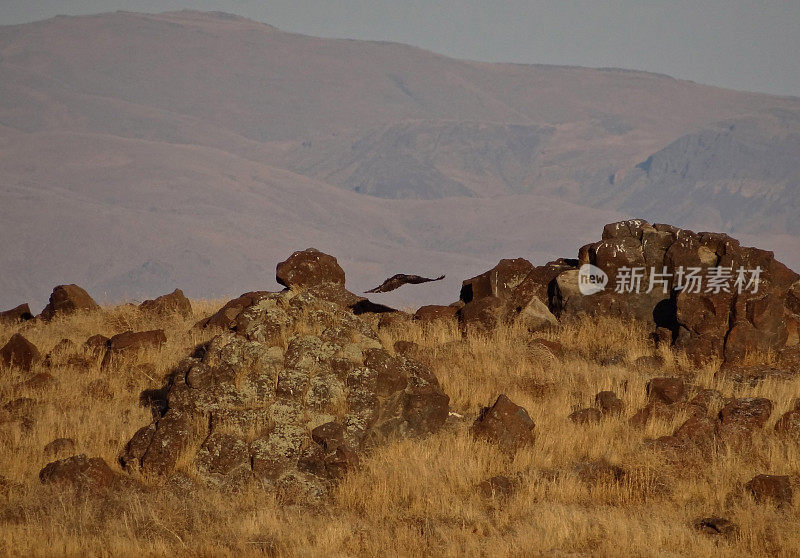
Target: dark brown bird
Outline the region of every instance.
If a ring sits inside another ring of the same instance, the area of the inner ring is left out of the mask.
[[[379,286],[364,292],[369,293],[380,293],[392,291],[406,284],[419,284],[429,282],[438,281],[444,279],[446,275],[443,275],[434,279],[422,277],[417,275],[397,274],[387,279]]]

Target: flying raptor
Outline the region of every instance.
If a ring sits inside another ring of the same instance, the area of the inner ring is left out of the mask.
[[[397,274],[387,279],[379,286],[364,292],[369,293],[382,293],[394,290],[406,284],[419,284],[429,282],[438,281],[444,279],[446,275],[442,275],[434,279],[422,277],[417,275]]]

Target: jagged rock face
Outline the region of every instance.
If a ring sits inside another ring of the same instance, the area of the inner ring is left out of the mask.
[[[548,299],[547,292],[549,282],[569,265],[562,261],[551,262],[544,266],[535,267],[524,258],[502,260],[494,268],[473,278],[463,281],[459,300],[465,305],[458,311],[459,322],[467,329],[474,328],[479,331],[490,331],[502,323],[521,321],[532,330],[542,329],[548,326],[556,325],[557,321],[550,311],[547,304]]]
[[[427,367],[406,357],[391,355],[365,321],[338,305],[304,292],[254,293],[236,316],[229,315],[231,330],[214,337],[201,358],[187,358],[171,378],[165,415],[136,433],[120,458],[126,468],[167,478],[183,463],[188,463],[194,474],[212,485],[234,488],[253,478],[282,489],[319,495],[358,460],[357,452],[392,437],[429,433],[441,427],[448,416],[449,399]]]
[[[99,310],[99,306],[83,288],[73,284],[68,285],[62,285],[55,287],[50,297],[48,305],[44,308],[41,314],[41,318],[45,320],[50,320],[57,316],[71,314],[77,311],[94,311]]]
[[[601,292],[589,295],[580,294],[578,269],[569,269],[559,274],[552,286],[550,308],[559,317],[575,316],[581,313],[623,315],[654,322],[656,326],[671,333],[671,341],[698,361],[716,358],[735,363],[755,351],[777,350],[798,343],[800,276],[776,260],[772,252],[740,246],[738,241],[724,234],[696,233],[666,225],[652,225],[642,220],[631,220],[606,225],[601,241],[581,247],[578,263],[595,265],[608,275],[608,286]],[[714,289],[707,283],[702,284],[699,292],[677,289],[676,272],[697,267],[699,276],[706,278],[717,268],[729,269],[732,275],[723,289]],[[616,287],[623,283],[624,268],[643,268],[640,292],[616,292]],[[758,288],[746,285],[740,290],[735,283],[738,268],[750,271],[760,269]],[[665,273],[663,286],[652,272]],[[647,294],[652,276],[654,289]]]

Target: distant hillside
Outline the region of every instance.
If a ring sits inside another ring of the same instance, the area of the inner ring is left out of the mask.
[[[480,63],[453,59],[400,44],[312,38],[221,13],[180,12],[157,15],[118,13],[86,17],[60,17],[32,24],[0,27],[0,269],[0,308],[28,300],[41,305],[54,283],[76,282],[111,299],[151,296],[179,285],[192,296],[220,296],[274,284],[271,263],[292,250],[315,246],[339,254],[356,289],[371,287],[393,273],[449,274],[446,282],[383,296],[386,303],[449,302],[456,279],[482,271],[502,257],[523,256],[538,262],[568,252],[590,239],[601,225],[630,214],[700,229],[725,229],[765,248],[774,248],[788,265],[800,266],[798,240],[800,99],[731,91],[647,73],[618,70]]]

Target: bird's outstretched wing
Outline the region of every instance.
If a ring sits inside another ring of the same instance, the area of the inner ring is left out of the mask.
[[[429,282],[438,281],[444,279],[446,275],[442,275],[434,279],[430,278],[427,278],[416,275],[397,274],[387,279],[379,286],[364,292],[369,293],[380,293],[392,291],[406,284],[419,284]]]

